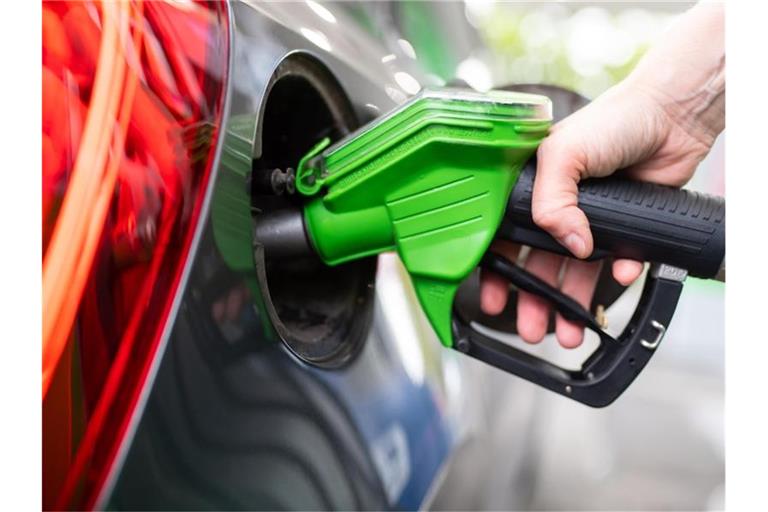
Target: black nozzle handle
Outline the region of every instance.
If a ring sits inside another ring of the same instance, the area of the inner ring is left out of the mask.
[[[589,221],[594,241],[594,251],[590,259],[598,259],[610,256],[670,265],[687,270],[690,275],[703,278],[715,278],[721,270],[725,256],[725,199],[687,190],[613,177],[586,179],[579,184],[578,206],[584,211]],[[531,202],[536,163],[534,158],[523,170],[510,196],[505,216],[497,236],[514,242],[563,254],[570,254],[566,249],[533,222],[531,214]]]

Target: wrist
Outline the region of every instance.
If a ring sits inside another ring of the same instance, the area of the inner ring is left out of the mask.
[[[682,90],[674,86],[670,87],[653,79],[649,80],[640,79],[632,81],[631,87],[651,98],[658,108],[669,120],[698,141],[709,146],[713,145],[715,139],[724,128],[725,120],[725,57],[724,56],[706,73],[701,76],[699,82],[693,88]]]
[[[719,133],[724,129],[725,107],[725,66],[723,6],[719,4],[702,3],[697,5],[683,15],[669,28],[660,41],[651,48],[626,80],[627,84],[653,98],[668,119],[701,143],[711,146]]]

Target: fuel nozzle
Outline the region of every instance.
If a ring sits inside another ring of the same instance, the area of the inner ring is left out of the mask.
[[[605,406],[619,396],[640,372],[661,342],[673,315],[687,275],[713,279],[725,260],[725,200],[685,190],[611,177],[580,182],[578,203],[589,219],[596,247],[590,259],[615,257],[652,262],[635,315],[619,337],[613,337],[589,311],[551,285],[488,250],[494,237],[565,255],[569,252],[533,222],[530,209],[536,163],[531,158],[551,125],[551,103],[545,96],[499,91],[484,94],[450,89],[424,92],[384,116],[334,144],[324,139],[298,163],[295,185],[303,207],[257,215],[255,241],[263,246],[268,259],[315,255],[330,266],[389,251],[397,251],[412,280],[421,305],[442,343],[515,375],[592,406]],[[559,314],[596,332],[601,344],[578,370],[565,369],[489,337],[452,312],[457,287],[479,265],[505,277],[518,288],[546,299]]]

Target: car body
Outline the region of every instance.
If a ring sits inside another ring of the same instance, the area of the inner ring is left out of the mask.
[[[172,509],[414,509],[428,506],[449,464],[472,459],[455,457],[459,448],[482,429],[484,410],[478,398],[494,396],[481,385],[498,376],[442,347],[420,309],[406,272],[393,253],[330,270],[313,261],[300,266],[267,260],[252,232],[260,214],[292,204],[292,197],[263,192],[263,175],[292,166],[323,136],[338,138],[393,108],[436,78],[428,75],[394,25],[380,24],[381,6],[325,6],[309,1],[283,3],[167,4],[169,8],[150,5],[134,19],[150,19],[149,27],[160,36],[180,26],[173,16],[195,11],[211,23],[207,49],[219,57],[203,73],[218,86],[204,129],[194,128],[208,169],[201,177],[197,193],[184,198],[191,212],[172,276],[148,284],[152,299],[145,305],[153,330],[128,350],[121,332],[105,334],[114,352],[90,399],[67,391],[68,414],[63,417],[50,395],[44,398],[44,508]],[[74,337],[63,353],[71,358],[65,384],[55,375],[50,389],[76,388],[78,365],[88,367],[87,329],[83,326],[84,302],[80,303]],[[85,4],[81,17],[105,20],[95,4]],[[103,320],[107,302],[97,295],[91,314]],[[519,396],[521,419],[531,407],[526,387]],[[201,25],[183,25],[176,38]],[[49,5],[65,22],[69,12]],[[63,442],[53,433],[69,427]],[[179,65],[168,51],[170,66],[178,72]],[[76,404],[84,400],[78,427]],[[139,76],[139,89],[151,79]],[[133,170],[141,176],[151,164]],[[108,259],[113,273],[116,251]],[[149,42],[144,52],[158,51]]]

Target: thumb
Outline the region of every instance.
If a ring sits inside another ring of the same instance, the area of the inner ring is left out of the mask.
[[[555,133],[540,145],[537,155],[537,172],[532,193],[532,218],[537,225],[546,231],[578,258],[586,258],[593,252],[593,241],[586,215],[578,207],[578,183],[586,169],[584,154],[571,147],[563,147]]]

